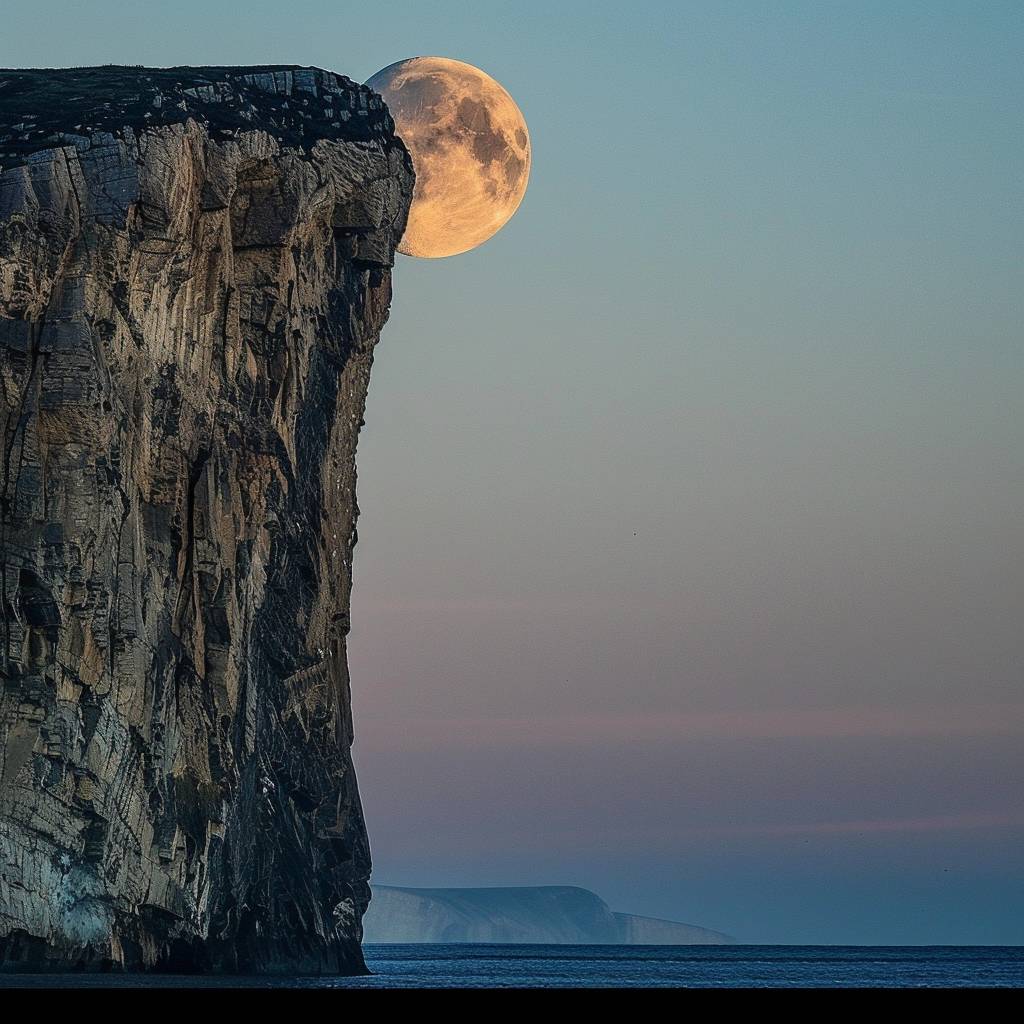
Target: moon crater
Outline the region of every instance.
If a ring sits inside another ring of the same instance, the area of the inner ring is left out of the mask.
[[[396,63],[375,74],[367,84],[383,96],[395,120],[397,132],[410,151],[417,177],[407,228],[397,250],[408,255],[429,258],[447,257],[474,249],[496,233],[514,215],[527,189],[531,163],[531,146],[525,119],[510,95],[492,78],[470,64],[443,57],[418,57]]]

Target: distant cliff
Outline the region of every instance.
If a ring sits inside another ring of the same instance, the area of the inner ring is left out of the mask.
[[[10,969],[99,968],[343,972],[362,971],[360,919],[368,897],[369,853],[350,755],[352,732],[346,650],[355,527],[355,455],[375,342],[388,314],[394,248],[403,230],[413,187],[412,164],[381,101],[370,89],[323,70],[288,67],[150,69],[105,67],[58,71],[0,71],[0,925],[0,965]]]
[[[624,944],[647,945],[731,944],[734,940],[722,933],[692,925],[661,919],[621,913],[614,914],[619,926],[620,941]]]
[[[604,901],[594,893],[578,887],[558,886],[461,889],[427,889],[374,886],[371,904],[364,918],[364,941],[368,943],[532,943],[555,944],[719,944],[733,941],[721,933],[680,923],[612,912]]]

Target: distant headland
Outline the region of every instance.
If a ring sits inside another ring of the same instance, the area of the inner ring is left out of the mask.
[[[370,906],[363,920],[365,943],[508,943],[672,945],[727,944],[736,941],[723,933],[684,923],[612,911],[595,892],[572,886],[468,888],[411,888],[374,885]]]

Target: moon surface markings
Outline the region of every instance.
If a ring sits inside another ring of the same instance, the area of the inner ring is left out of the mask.
[[[508,221],[520,204],[527,187],[531,162],[529,133],[524,118],[509,94],[492,78],[471,65],[441,57],[419,57],[397,63],[375,74],[367,84],[382,94],[395,119],[397,130],[411,153],[417,177],[409,222],[398,251],[414,256],[438,258],[468,251],[490,238]]]

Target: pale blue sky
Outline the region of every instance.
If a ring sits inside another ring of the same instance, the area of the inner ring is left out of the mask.
[[[757,942],[1024,942],[1024,724],[1022,616],[1024,585],[1024,338],[1024,7],[1017,3],[245,3],[110,3],[5,3],[0,65],[291,63],[323,65],[361,80],[402,57],[437,53],[478,64],[510,90],[530,124],[535,163],[529,194],[511,224],[478,251],[446,261],[399,260],[392,317],[379,350],[359,458],[361,518],[351,639],[358,764],[379,880],[406,885],[572,883],[593,886],[619,909],[680,917]]]

